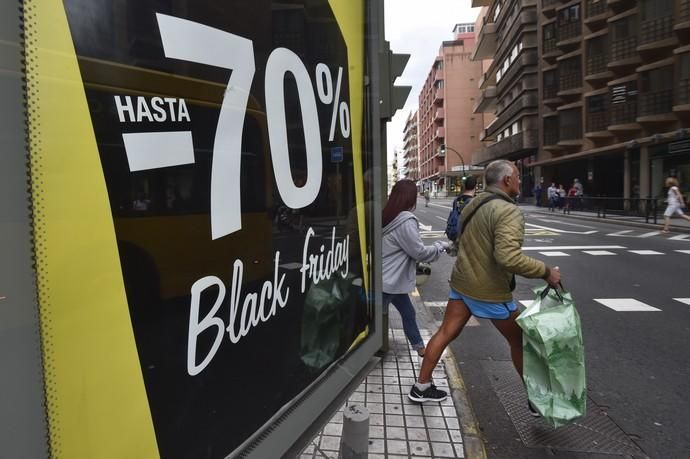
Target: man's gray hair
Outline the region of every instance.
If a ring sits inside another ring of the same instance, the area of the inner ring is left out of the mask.
[[[507,160],[495,160],[489,164],[485,170],[484,177],[484,183],[488,186],[496,185],[502,181],[504,177],[513,175],[513,163]]]

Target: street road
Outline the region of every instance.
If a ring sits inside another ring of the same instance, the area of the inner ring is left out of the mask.
[[[561,269],[563,285],[573,294],[581,319],[586,352],[586,364],[589,398],[601,409],[651,458],[690,458],[690,395],[690,234],[663,234],[659,231],[566,218],[556,214],[546,215],[527,211],[524,253]],[[582,457],[600,456],[525,448],[511,419],[492,388],[487,363],[509,360],[508,346],[489,321],[472,319],[461,335],[451,346],[465,380],[490,458]],[[454,258],[444,256],[432,266],[432,277],[419,290],[425,305],[431,308],[445,305],[448,289],[447,281]],[[432,200],[428,208],[421,199],[415,212],[423,226],[422,236],[427,244],[443,234],[451,200]],[[513,298],[522,301],[533,300],[532,287],[544,282],[519,278]]]

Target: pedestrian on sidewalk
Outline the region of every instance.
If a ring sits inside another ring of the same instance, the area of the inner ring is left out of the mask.
[[[683,196],[678,187],[680,182],[674,177],[668,177],[666,180],[666,186],[668,187],[667,202],[667,207],[664,213],[664,223],[663,232],[668,234],[669,230],[670,220],[675,214],[686,220],[690,221],[690,217],[686,216],[683,210],[686,206]]]
[[[397,182],[393,187],[387,203],[383,210],[382,222],[383,226],[382,248],[383,292],[383,305],[386,309],[391,302],[401,315],[404,332],[413,349],[422,357],[425,352],[425,346],[416,321],[416,312],[408,294],[415,290],[416,272],[416,262],[431,262],[437,260],[442,252],[450,248],[450,242],[438,241],[429,246],[424,245],[419,232],[419,223],[417,217],[411,212],[415,210],[417,190],[414,181],[404,179]]]
[[[429,189],[427,189],[424,191],[425,207],[428,207],[430,199],[430,194]]]
[[[432,373],[443,351],[459,334],[472,315],[491,320],[493,324],[509,343],[512,360],[517,371],[522,377],[522,332],[515,320],[519,313],[512,296],[515,285],[515,275],[531,278],[542,278],[554,287],[561,281],[559,268],[549,268],[543,262],[524,255],[522,251],[524,236],[524,217],[514,201],[520,191],[519,171],[513,163],[505,160],[498,160],[489,164],[485,171],[486,192],[473,199],[463,211],[463,231],[459,237],[460,249],[451,275],[449,298],[443,321],[439,329],[428,343],[417,382],[410,390],[409,398],[415,402],[442,401],[447,397],[447,392],[436,388],[431,380]]]
[[[547,196],[549,203],[549,210],[553,212],[557,204],[557,189],[554,182],[553,181],[549,187],[548,186],[547,192]]]
[[[535,204],[537,207],[541,207],[542,188],[543,184],[543,176],[537,184],[536,185],[533,190],[533,191],[535,198]]]

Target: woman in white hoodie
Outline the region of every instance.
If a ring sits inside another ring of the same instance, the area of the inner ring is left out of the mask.
[[[401,315],[405,334],[410,343],[420,356],[424,355],[425,345],[421,337],[417,323],[415,311],[408,294],[415,290],[416,272],[416,262],[429,262],[437,260],[441,253],[450,247],[450,243],[446,241],[436,241],[433,245],[425,246],[419,233],[419,222],[412,212],[416,207],[417,191],[414,181],[404,179],[399,181],[394,185],[386,205],[383,210],[382,222],[383,226],[383,255],[382,259],[383,277],[383,302],[385,308],[391,302]]]

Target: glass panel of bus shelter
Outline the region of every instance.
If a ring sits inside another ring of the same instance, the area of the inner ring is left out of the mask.
[[[329,368],[364,340],[373,327],[366,216],[371,184],[362,170],[369,161],[363,154],[363,104],[364,30],[343,23],[352,9],[363,13],[363,3],[335,0],[170,1],[160,0],[64,0],[63,4],[95,140],[100,171],[45,169],[41,172],[103,176],[115,239],[101,238],[116,250],[135,348],[158,450],[162,457],[223,457],[233,451]],[[61,322],[52,339],[79,341],[79,331]],[[75,366],[54,369],[75,379],[92,370],[71,362]],[[57,384],[56,393],[71,393],[74,387],[49,374],[47,384]],[[63,415],[58,405],[51,407],[53,420]],[[346,42],[344,29],[359,40]],[[83,314],[97,314],[98,302]],[[43,116],[36,132],[50,121]],[[69,118],[73,112],[67,107],[62,116]]]

